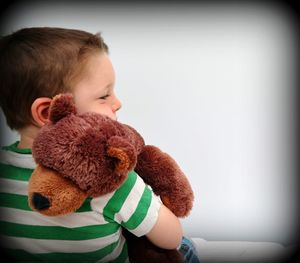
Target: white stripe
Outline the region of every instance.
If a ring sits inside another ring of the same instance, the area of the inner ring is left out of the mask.
[[[122,236],[121,234],[119,242],[117,246],[112,253],[111,253],[99,261],[97,262],[110,262],[114,260],[119,256],[122,251],[124,245],[126,241],[124,237],[123,238],[123,234]]]
[[[107,224],[107,222],[102,215],[94,212],[95,211],[85,212],[73,213],[69,215],[52,217],[43,215],[33,211],[28,211],[12,208],[0,207],[0,220],[13,223],[31,225],[49,226],[53,226],[53,225],[66,227],[70,228],[87,226],[88,225],[98,225]]]
[[[47,253],[51,252],[66,253],[82,253],[95,251],[100,249],[117,241],[121,234],[120,230],[112,235],[101,238],[86,240],[75,241],[71,240],[44,240],[38,239],[24,238],[4,236],[1,235],[1,245],[7,248],[16,249],[23,249],[31,253]]]
[[[150,231],[154,226],[157,221],[158,217],[158,213],[161,206],[161,201],[159,197],[157,196],[152,192],[152,198],[151,203],[146,216],[139,226],[136,228],[129,231],[131,232],[135,235],[139,237],[146,234],[150,232]]]
[[[138,176],[137,175],[137,179],[131,191],[127,197],[121,209],[115,216],[115,220],[119,223],[123,222],[127,222],[128,220],[132,215],[135,211],[142,196],[145,188],[146,186],[143,180]]]
[[[28,183],[27,181],[23,181],[8,179],[0,178],[0,192],[5,193],[9,193],[23,195],[28,195]]]
[[[106,205],[113,195],[114,195],[115,191],[111,192],[111,193],[98,197],[92,199],[90,204],[93,211],[94,211],[101,214],[101,215],[103,214],[103,210]]]
[[[32,156],[32,154],[23,154],[10,151],[2,150],[0,152],[0,157],[1,163],[11,165],[22,168],[33,169],[37,166]]]

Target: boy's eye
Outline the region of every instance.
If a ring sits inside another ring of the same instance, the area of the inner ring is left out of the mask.
[[[100,99],[104,99],[104,100],[108,98],[110,95],[108,94],[99,98]]]

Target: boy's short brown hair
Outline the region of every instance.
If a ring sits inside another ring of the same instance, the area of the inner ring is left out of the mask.
[[[71,90],[72,82],[80,74],[81,70],[85,63],[86,59],[96,51],[101,51],[108,52],[108,48],[99,33],[93,34],[80,30],[60,28],[39,27],[21,29],[7,36],[1,37],[0,44],[0,104],[6,117],[7,123],[10,128],[18,130],[32,123],[31,110],[31,106],[35,99],[39,97],[52,97],[59,93],[66,92]]]

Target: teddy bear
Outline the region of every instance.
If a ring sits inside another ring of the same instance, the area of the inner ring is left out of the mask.
[[[40,130],[33,143],[32,153],[37,165],[29,181],[28,194],[28,203],[32,209],[46,216],[57,216],[69,214],[80,208],[87,198],[93,198],[100,197],[118,189],[125,181],[130,171],[135,171],[171,211],[178,217],[185,217],[191,212],[194,196],[190,183],[178,165],[172,157],[155,146],[146,144],[142,136],[132,127],[110,118],[101,114],[89,112],[81,114],[77,113],[73,98],[69,93],[56,95],[52,100],[49,110],[49,120]],[[170,250],[158,248],[148,240],[145,236],[137,237],[123,228],[123,233],[126,239],[128,250],[129,262],[183,262],[182,256],[176,249]]]

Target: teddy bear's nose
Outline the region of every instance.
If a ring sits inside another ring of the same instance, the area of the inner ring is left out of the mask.
[[[39,210],[46,209],[50,207],[50,203],[48,199],[42,195],[38,193],[33,193],[32,199],[32,203],[35,208]]]

